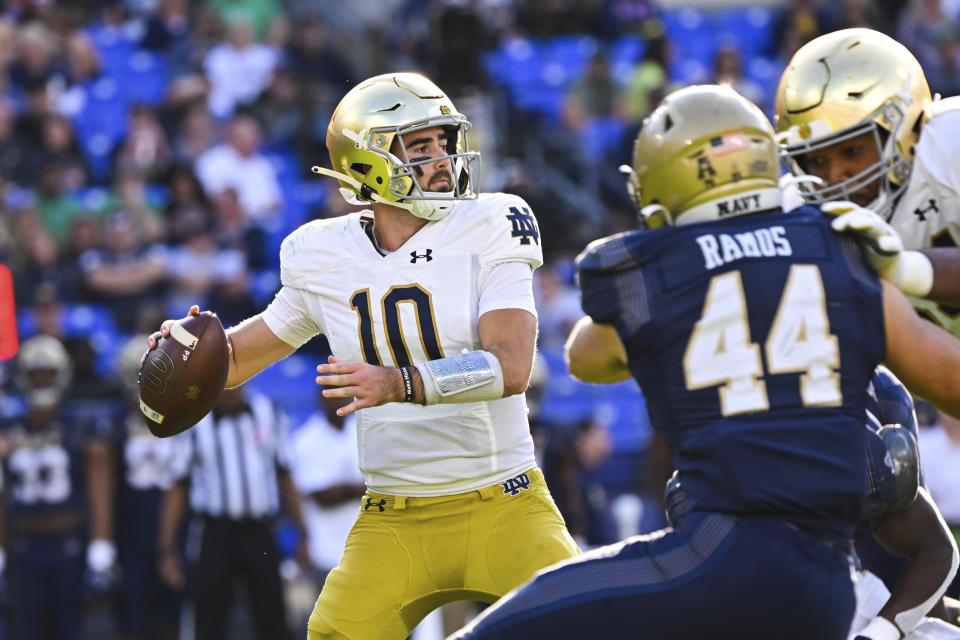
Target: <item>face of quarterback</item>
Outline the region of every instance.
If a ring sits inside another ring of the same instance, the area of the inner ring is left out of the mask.
[[[403,160],[404,149],[409,162],[416,162],[433,158],[444,157],[436,162],[428,162],[415,166],[414,171],[418,184],[423,191],[432,192],[443,192],[452,191],[454,187],[452,169],[447,150],[448,138],[444,128],[439,126],[419,130],[402,135],[403,149],[396,148],[392,152]],[[400,146],[395,143],[395,147]]]
[[[874,132],[870,131],[859,136],[844,140],[832,145],[805,154],[797,160],[806,173],[822,179],[829,185],[834,185],[853,177],[875,165],[880,159],[880,153]],[[868,206],[879,194],[879,181],[875,180],[853,193],[850,199],[860,206]]]

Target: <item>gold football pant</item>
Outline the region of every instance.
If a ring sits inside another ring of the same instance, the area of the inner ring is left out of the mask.
[[[477,600],[491,603],[532,576],[537,570],[580,553],[551,497],[539,469],[533,469],[502,483],[461,494],[426,498],[390,496],[369,492],[361,500],[361,511],[349,535],[341,562],[328,576],[308,624],[308,639],[401,640],[432,610],[454,600]]]

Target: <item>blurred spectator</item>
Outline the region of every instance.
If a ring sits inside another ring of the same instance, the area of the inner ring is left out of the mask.
[[[160,574],[170,587],[181,590],[187,581],[175,541],[188,505],[203,522],[203,533],[192,581],[192,595],[195,606],[195,638],[206,640],[231,637],[227,617],[237,582],[244,581],[259,640],[283,640],[288,638],[283,591],[279,571],[279,555],[273,529],[282,504],[305,544],[307,539],[298,496],[290,476],[287,425],[284,415],[265,397],[239,387],[225,390],[211,413],[190,430],[177,436],[170,470],[175,484],[166,493],[160,519]]]
[[[825,31],[829,31],[859,27],[875,29],[879,28],[883,22],[883,16],[877,3],[872,0],[841,0],[840,2],[824,4]]]
[[[188,63],[189,49],[189,16],[187,0],[160,0],[157,10],[146,17],[143,34],[139,43],[140,47],[150,50],[166,52],[174,61],[174,71],[184,71]]]
[[[564,107],[564,118],[567,125],[572,131],[580,131],[589,120],[613,118],[622,121],[626,112],[626,105],[622,89],[612,77],[607,56],[602,53],[596,53],[592,57],[583,76],[574,82],[569,91]]]
[[[365,485],[358,464],[356,421],[354,415],[343,417],[337,415],[336,410],[350,403],[350,398],[335,398],[325,399],[317,392],[318,408],[302,426],[295,431],[292,438],[292,472],[295,485],[304,497],[304,514],[309,533],[311,563],[319,571],[317,587],[321,587],[327,575],[340,561],[348,534],[355,520],[359,502],[365,491]]]
[[[938,411],[935,425],[920,429],[918,441],[920,451],[922,471],[927,488],[956,539],[960,542],[960,496],[956,489],[960,482],[960,421]],[[956,577],[946,594],[952,597],[960,597],[960,577]]]
[[[731,47],[723,47],[718,50],[714,60],[713,74],[711,82],[729,86],[740,94],[756,104],[764,111],[769,111],[771,104],[769,98],[764,93],[761,87],[744,75],[743,70],[742,56],[738,49]]]
[[[123,578],[123,588],[117,596],[117,627],[124,640],[172,640],[177,637],[177,600],[174,593],[160,580],[158,572],[158,541],[160,508],[164,493],[169,487],[168,468],[173,450],[173,440],[154,437],[147,429],[139,407],[138,375],[141,355],[145,351],[146,335],[136,335],[125,343],[118,356],[116,369],[118,381],[122,390],[122,408],[118,415],[112,435],[119,463],[116,470],[118,477],[116,531],[118,562]]]
[[[39,287],[45,283],[51,286],[61,299],[76,283],[69,282],[65,269],[61,268],[56,244],[52,237],[42,229],[38,229],[23,239],[23,243],[20,247],[24,260],[18,265],[17,276],[14,280],[15,299],[18,305],[31,306],[36,302],[36,295]]]
[[[68,175],[59,164],[51,163],[41,166],[37,188],[37,198],[36,205],[45,229],[51,234],[58,244],[63,243],[74,220],[82,211],[81,204],[67,190],[66,179]]]
[[[171,285],[167,297],[167,304],[172,313],[179,313],[197,303],[203,308],[209,306],[215,288],[221,287],[246,289],[247,275],[245,254],[237,249],[223,249],[218,246],[214,229],[208,220],[198,220],[196,226],[181,229],[182,234],[177,245],[167,250],[166,263]]]
[[[214,198],[226,188],[232,188],[237,191],[240,201],[249,220],[263,222],[274,216],[281,204],[281,194],[276,172],[270,162],[258,152],[261,140],[260,126],[254,118],[248,115],[238,115],[233,118],[229,126],[226,143],[217,146],[202,154],[197,160],[195,170],[208,196]]]
[[[101,68],[99,55],[90,37],[83,31],[77,30],[70,34],[66,42],[65,58],[68,66],[68,74],[69,82],[72,87],[81,87],[101,74]],[[71,102],[71,98],[66,94],[63,99],[64,102]]]
[[[631,125],[638,126],[649,113],[660,101],[667,91],[667,71],[669,67],[670,46],[662,24],[655,20],[649,20],[643,23],[641,30],[645,37],[645,47],[643,58],[630,74],[626,82],[625,93],[627,120]]]
[[[252,34],[258,41],[266,37],[271,26],[276,20],[282,18],[282,8],[278,0],[210,0],[209,4],[225,24],[232,24],[238,21],[246,22],[252,30]]]
[[[76,139],[73,127],[69,120],[58,114],[51,114],[44,120],[43,129],[42,147],[32,155],[34,162],[25,164],[33,164],[35,172],[39,172],[44,165],[56,165],[59,169],[60,175],[59,179],[66,191],[74,191],[88,185],[90,173],[87,162]]]
[[[288,64],[300,74],[307,76],[312,82],[329,85],[336,88],[339,93],[333,98],[334,104],[346,90],[355,77],[348,61],[331,43],[331,28],[317,15],[309,15],[297,21],[297,27],[293,32],[291,42],[285,53]]]
[[[168,188],[168,200],[165,210],[167,241],[176,242],[185,237],[188,230],[197,226],[209,223],[212,218],[212,206],[195,174],[189,165],[177,165],[171,171],[165,181]]]
[[[45,85],[56,72],[55,59],[57,48],[57,42],[55,36],[47,26],[41,22],[30,22],[19,28],[17,32],[17,59],[11,64],[9,73],[11,85],[16,88],[24,90],[40,85]]]
[[[822,10],[817,0],[796,0],[781,13],[774,31],[774,40],[778,44],[778,57],[784,68],[794,53],[801,46],[824,32]]]
[[[312,114],[306,100],[303,80],[288,66],[280,66],[276,70],[267,88],[260,96],[251,109],[259,121],[263,123],[265,128],[264,135],[274,144],[289,147],[297,146],[304,136],[309,137]]]
[[[588,478],[589,472],[598,468],[608,459],[613,450],[606,425],[598,420],[582,420],[573,425],[553,425],[544,443],[543,462],[543,471],[555,501],[564,518],[569,531],[583,548],[594,545],[606,544],[616,539],[610,525],[605,492],[601,484]]]
[[[17,126],[16,105],[10,98],[0,98],[0,174],[8,180],[12,180],[21,185],[29,185],[34,182],[36,169],[35,153],[21,128]]]
[[[104,248],[88,251],[80,257],[80,264],[89,301],[103,304],[110,309],[119,328],[125,331],[130,331],[137,327],[138,314],[150,299],[158,295],[167,278],[167,268],[162,248],[145,242],[138,236],[134,222],[126,212],[116,212],[105,221],[103,230]]]
[[[178,124],[173,141],[175,155],[178,162],[192,164],[205,152],[212,148],[216,143],[216,127],[205,105],[198,103],[194,103],[187,107],[182,118]]]
[[[434,11],[435,15],[430,33],[435,35],[427,39],[431,47],[431,58],[436,61],[437,72],[436,82],[452,95],[459,95],[483,82],[484,76],[480,57],[477,52],[488,48],[488,36],[479,17],[477,8],[469,3],[441,3]]]
[[[99,223],[92,215],[84,213],[74,218],[66,242],[61,251],[62,262],[69,270],[74,271],[78,269],[80,256],[88,251],[98,248],[100,241],[100,230]]]
[[[954,15],[947,15],[940,0],[912,0],[901,16],[897,33],[898,39],[915,54],[925,72],[932,91],[954,96],[960,89],[960,32],[957,21],[960,16]]]
[[[242,250],[247,257],[248,266],[252,270],[260,270],[273,266],[275,257],[269,249],[266,234],[262,227],[248,221],[235,188],[226,188],[215,198],[215,219],[219,245]]]
[[[113,162],[115,169],[121,167],[125,170],[134,172],[147,181],[157,181],[172,165],[173,155],[165,134],[152,110],[144,105],[137,105],[131,109],[126,137],[115,149]]]
[[[204,61],[204,68],[211,85],[211,89],[208,106],[212,114],[218,118],[226,118],[232,115],[236,106],[252,103],[269,83],[278,60],[277,52],[271,47],[254,41],[250,23],[244,17],[234,16],[227,27],[227,40],[211,49]]]
[[[18,360],[18,383],[26,401],[26,414],[4,422],[0,436],[0,456],[3,472],[3,533],[6,553],[6,574],[9,585],[9,610],[13,615],[14,638],[72,640],[80,638],[85,570],[90,586],[107,587],[114,569],[116,551],[112,541],[112,503],[113,491],[110,450],[97,421],[70,411],[64,400],[71,378],[71,361],[60,340],[49,336],[38,336],[22,343]]]
[[[137,234],[143,241],[152,242],[162,240],[165,233],[159,211],[161,204],[149,191],[143,178],[133,166],[121,165],[114,173],[114,186],[98,209],[102,212],[124,211],[133,223]]]

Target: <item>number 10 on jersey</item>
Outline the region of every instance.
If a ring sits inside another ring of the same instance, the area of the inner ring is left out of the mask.
[[[409,366],[413,363],[400,321],[400,303],[413,304],[419,338],[424,352],[429,360],[444,358],[443,351],[440,345],[431,294],[419,285],[393,286],[381,299],[381,309],[388,342],[396,367]],[[364,360],[371,364],[382,366],[382,362],[374,335],[369,289],[355,291],[350,300],[351,306],[358,314],[358,329]]]
[[[746,300],[740,273],[734,270],[711,278],[700,320],[696,323],[686,348],[683,362],[686,387],[691,390],[718,385],[722,415],[732,415],[769,409],[769,403],[759,345],[751,342]],[[831,334],[825,303],[825,293],[819,269],[813,265],[792,265],[764,347],[768,374],[800,373],[800,394],[804,406],[836,406],[842,402],[838,375],[835,370],[839,365],[839,351],[836,337]]]

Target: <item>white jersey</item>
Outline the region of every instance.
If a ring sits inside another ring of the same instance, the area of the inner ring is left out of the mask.
[[[281,249],[281,280],[284,289],[261,316],[276,335],[297,348],[313,334],[324,333],[335,357],[342,361],[365,361],[386,366],[403,366],[480,349],[478,318],[485,312],[500,308],[524,308],[535,315],[531,283],[527,296],[495,296],[485,291],[487,275],[501,263],[522,263],[532,271],[543,263],[536,221],[525,201],[509,194],[482,194],[475,200],[460,202],[446,218],[428,222],[397,251],[381,256],[364,229],[365,214],[358,213],[307,223],[285,239]],[[506,480],[536,465],[526,413],[525,395],[521,394],[486,402],[424,406],[410,403],[392,403],[357,412],[359,464],[367,485],[372,491],[403,496],[434,496],[466,492]],[[283,299],[295,299],[295,305],[281,304]]]
[[[909,183],[896,204],[890,222],[900,235],[907,249],[918,250],[933,247],[947,247],[960,246],[960,157],[956,154],[955,136],[960,129],[960,96],[932,103],[931,117],[924,125],[918,142]],[[960,335],[960,308],[943,306],[930,301],[913,299],[913,303],[925,315],[935,320],[956,335]]]

